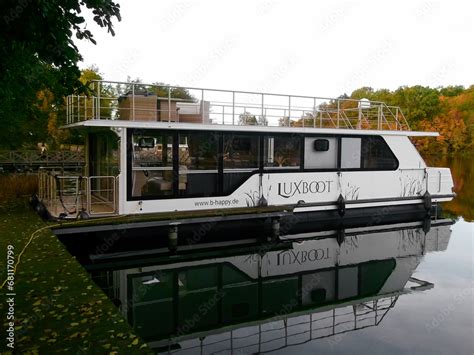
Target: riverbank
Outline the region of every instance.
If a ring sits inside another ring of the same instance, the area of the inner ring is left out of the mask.
[[[54,235],[46,228],[32,239],[32,234],[38,229],[47,227],[47,223],[41,220],[29,207],[26,198],[0,205],[0,249],[3,255],[1,263],[1,276],[2,284],[6,276],[6,264],[5,259],[8,245],[12,245],[16,261],[27,242],[31,240],[23,255],[16,271],[14,288],[15,336],[15,352],[46,353],[64,352],[69,353],[150,353],[149,349],[133,331],[116,307],[95,284],[84,269],[66,250]],[[2,300],[0,306],[3,328],[7,328],[7,304]],[[6,339],[4,330],[1,341],[3,354],[10,348],[4,348]]]

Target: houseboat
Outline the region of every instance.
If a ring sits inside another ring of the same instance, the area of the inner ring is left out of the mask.
[[[308,216],[314,221],[321,215],[330,215],[336,218],[383,212],[388,215],[401,211],[429,211],[440,203],[453,199],[453,182],[449,168],[428,167],[412,143],[411,138],[439,136],[437,132],[417,132],[410,129],[400,108],[364,99],[360,100],[176,87],[153,84],[95,81],[90,84],[90,94],[67,97],[67,122],[64,128],[82,135],[85,140],[86,162],[81,171],[49,167],[40,170],[38,202],[38,209],[54,219],[101,218],[109,216],[166,215],[169,220],[182,216],[203,218],[213,216],[219,219],[256,216],[277,219],[286,214]]]

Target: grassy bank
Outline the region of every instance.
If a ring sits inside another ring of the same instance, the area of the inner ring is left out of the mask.
[[[60,352],[85,354],[94,353],[150,353],[149,349],[133,332],[131,328],[114,305],[93,282],[86,271],[65,249],[49,229],[46,229],[35,237],[22,256],[15,275],[15,321],[16,337],[15,352],[43,353],[48,354]],[[7,245],[13,245],[17,258],[34,231],[47,225],[29,207],[25,198],[7,203],[2,203],[0,209],[0,224],[1,276],[2,284],[6,274],[6,255]],[[6,304],[3,299],[0,305],[3,329],[6,327]],[[2,352],[9,349],[5,347],[4,330],[1,339]]]

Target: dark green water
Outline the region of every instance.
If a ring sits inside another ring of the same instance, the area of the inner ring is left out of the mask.
[[[454,220],[432,221],[430,227],[422,222],[354,229],[346,228],[344,242],[339,246],[333,232],[307,234],[304,240],[288,240],[281,243],[247,247],[229,247],[205,251],[199,250],[187,255],[161,255],[153,263],[117,264],[112,268],[92,273],[96,280],[120,308],[134,328],[157,353],[198,354],[243,354],[270,352],[274,354],[327,354],[474,354],[474,302],[473,298],[474,238],[473,158],[429,158],[430,165],[451,167],[455,181],[457,198],[444,206],[446,215]]]

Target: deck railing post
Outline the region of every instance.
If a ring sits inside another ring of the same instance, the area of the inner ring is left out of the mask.
[[[201,90],[201,118],[203,124],[204,122],[204,90]]]
[[[396,107],[395,123],[395,129],[398,130],[398,122],[399,124],[398,117],[398,113],[399,109],[400,108]]]
[[[232,125],[235,125],[235,91],[233,91],[232,94]]]
[[[261,97],[261,123],[264,123],[265,122],[264,109],[264,95],[262,92]]]
[[[337,99],[337,125],[336,123],[337,127],[338,129],[340,124],[340,122],[339,124],[340,116],[340,101],[341,100]]]
[[[98,107],[97,118],[99,118],[100,120],[101,112],[101,104],[100,100],[101,94],[101,82],[98,82],[98,90],[97,88],[98,94]]]
[[[379,104],[378,111],[378,127],[379,131],[381,129],[382,121],[382,104]]]
[[[70,121],[69,110],[69,106],[70,96],[67,96],[66,99],[66,120],[67,124],[68,124],[72,123]]]
[[[91,118],[93,119],[95,115],[95,107],[96,107],[95,103],[95,99],[96,99],[94,95],[92,95],[92,100],[91,115],[92,117]]]
[[[289,101],[288,104],[288,127],[291,127],[291,96],[288,96]]]
[[[317,127],[316,126],[316,98],[313,98],[313,128]]]
[[[132,121],[135,121],[135,85],[132,81]]]
[[[358,106],[358,118],[357,129],[361,129],[362,115],[362,108],[361,101],[359,101],[358,104],[359,108]]]

